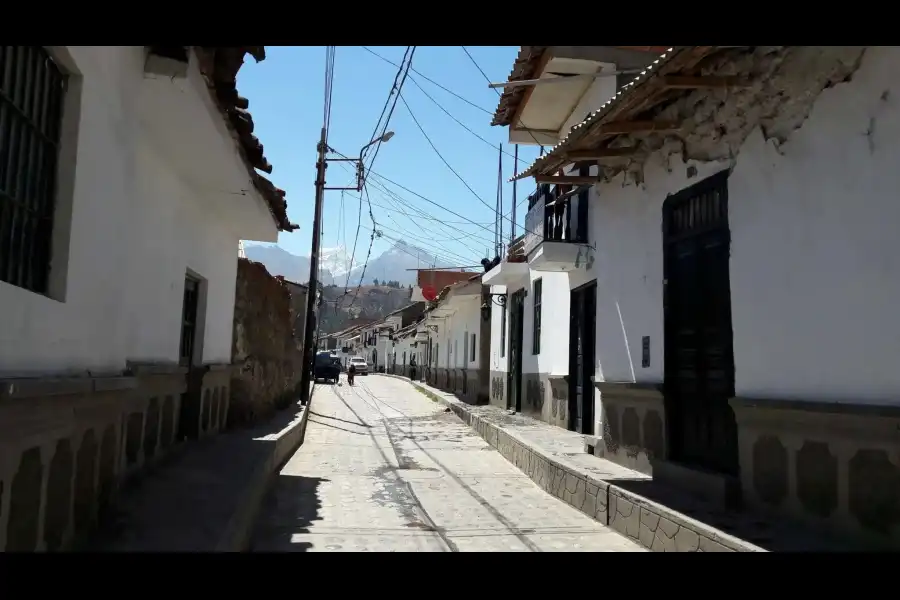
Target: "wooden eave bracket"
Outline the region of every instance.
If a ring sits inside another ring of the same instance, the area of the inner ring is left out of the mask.
[[[567,163],[594,162],[600,163],[619,162],[640,156],[641,154],[640,150],[635,147],[627,147],[623,148],[603,148],[592,150],[566,152],[564,156]]]
[[[535,183],[542,184],[575,185],[591,185],[600,183],[601,179],[596,176],[562,176],[535,174]]]
[[[601,125],[598,129],[600,134],[607,135],[631,134],[636,133],[653,133],[676,132],[680,130],[682,124],[671,121],[623,121],[621,122],[612,122]]]
[[[748,87],[751,85],[749,81],[741,77],[729,76],[693,76],[667,75],[660,78],[660,85],[665,89],[691,89],[714,88],[718,89],[723,88]]]

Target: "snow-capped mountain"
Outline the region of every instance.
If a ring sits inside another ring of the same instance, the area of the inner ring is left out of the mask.
[[[322,269],[329,271],[334,277],[338,277],[347,273],[350,266],[350,257],[343,244],[332,248],[324,248],[320,250],[320,262]]]
[[[438,259],[427,251],[399,240],[379,256],[371,258],[365,268],[364,285],[371,285],[375,279],[382,281],[397,281],[404,286],[416,283],[416,271],[410,269],[452,266]],[[273,244],[245,244],[245,252],[248,259],[263,263],[272,275],[281,275],[292,281],[303,282],[308,281],[309,265],[309,257],[294,255]],[[322,271],[320,276],[323,284],[328,285],[333,283],[339,286],[355,286],[359,284],[363,269],[364,253],[359,259],[359,263],[354,262],[353,268],[348,274],[349,254],[343,246],[321,250]],[[366,250],[357,248],[358,255]]]

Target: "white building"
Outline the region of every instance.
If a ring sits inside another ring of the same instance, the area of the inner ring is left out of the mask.
[[[233,250],[241,239],[276,242],[279,230],[289,230],[283,194],[255,172],[271,170],[254,135],[246,101],[236,94],[235,75],[248,51],[261,61],[263,47],[117,47],[111,46],[31,47],[0,47],[0,269],[0,304],[7,324],[0,329],[0,483],[0,548],[25,551],[62,549],[87,529],[120,480],[179,441],[219,430],[227,415],[237,261]]]
[[[894,248],[900,209],[895,197],[900,175],[894,164],[900,144],[900,80],[896,75],[900,47],[788,46],[784,47],[679,47],[668,49],[614,97],[602,103],[520,176],[557,186],[545,192],[556,199],[572,184],[589,190],[587,257],[569,247],[569,256],[583,265],[567,271],[573,309],[569,331],[578,330],[592,348],[572,352],[587,368],[570,373],[569,409],[592,413],[597,454],[639,470],[729,502],[740,494],[748,505],[892,545],[900,542],[900,404],[900,375],[894,365],[900,357],[900,321],[893,314],[900,298],[900,256]],[[589,374],[600,391],[594,402],[574,398],[578,382],[586,388]],[[547,90],[542,101],[553,105],[550,89],[568,84],[536,85]],[[571,98],[559,96],[558,105],[571,105]]]
[[[482,311],[482,307],[489,298],[483,295],[483,288],[480,274],[476,274],[463,281],[445,287],[427,314],[424,344],[432,349],[424,357],[430,368],[430,383],[438,388],[455,394],[468,403],[487,403],[489,390],[488,352],[489,348],[490,314]]]

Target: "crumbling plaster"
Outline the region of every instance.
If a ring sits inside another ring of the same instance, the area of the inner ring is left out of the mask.
[[[706,162],[734,160],[747,138],[755,128],[759,127],[764,138],[772,141],[777,148],[788,140],[791,133],[803,124],[823,90],[850,80],[859,68],[867,48],[863,46],[757,46],[751,51],[734,49],[715,56],[702,66],[699,75],[738,76],[750,81],[750,86],[718,89],[703,89],[684,94],[636,118],[680,122],[681,130],[677,136],[658,134],[645,134],[638,136],[620,136],[611,145],[615,147],[641,146],[641,155],[623,168],[628,175],[622,182],[641,184],[644,180],[644,168],[647,161],[660,161],[670,172],[677,164],[691,161]],[[616,172],[608,168],[606,176],[614,177]]]

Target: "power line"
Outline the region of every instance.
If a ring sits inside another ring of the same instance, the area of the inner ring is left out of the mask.
[[[399,66],[387,98],[381,112],[370,139],[374,139],[382,122],[395,91],[401,74],[404,68],[404,64],[411,48],[409,45],[404,54],[404,62]],[[348,273],[352,271],[355,258],[358,239],[361,228],[362,212],[362,203],[361,201],[358,210],[357,226],[350,258]],[[369,204],[369,214],[373,224],[373,230],[372,235],[374,235],[375,222],[371,207]],[[376,153],[373,157],[372,164],[377,156],[377,152],[381,144],[380,139],[376,149]],[[348,292],[347,284],[349,280],[345,282],[345,297]],[[360,156],[359,160],[364,166],[364,156]],[[396,106],[396,99],[394,104]]]
[[[509,156],[515,158],[513,154],[503,150],[502,148],[486,139],[459,120],[435,99],[429,94],[412,78],[409,79],[413,84],[430,100],[442,111],[465,130],[489,146],[496,150],[498,149]],[[520,159],[516,159],[524,164],[528,164],[527,161]]]
[[[371,161],[369,167],[374,165],[392,116],[396,107],[398,98],[402,97],[402,89],[410,70],[416,49],[416,46],[408,46],[408,58],[402,65],[396,77],[389,96],[389,101],[396,91],[393,103],[388,112]],[[359,284],[348,308],[352,307],[356,300],[365,275],[375,238],[378,233],[376,229],[377,225],[373,214],[366,181],[365,171],[362,178],[362,190],[368,205],[370,218],[372,222],[372,231],[365,261],[362,270]],[[399,77],[402,70],[402,78]],[[363,157],[359,157],[361,162]]]
[[[482,107],[463,97],[437,82],[431,79],[414,69],[411,69],[415,74],[452,95],[458,99],[483,112],[489,115],[494,115],[491,111]],[[375,52],[366,46],[362,46],[363,49],[391,65],[398,67],[395,63]]]
[[[418,120],[413,113],[405,99],[401,93],[400,98],[409,112],[415,123],[434,151],[451,172],[456,176],[479,201],[493,211],[495,215],[499,214],[496,209],[491,207],[468,183],[446,160],[436,147],[422,127]],[[499,215],[503,218],[510,220],[507,215]],[[526,229],[526,233],[534,233]]]
[[[490,79],[485,72],[467,49],[465,46],[460,46],[476,68],[488,83],[492,83]],[[521,118],[518,118],[518,123],[527,131],[534,142],[540,146],[542,153],[543,151],[543,145],[537,139],[532,131],[527,126]],[[492,88],[499,97],[503,96],[496,88]],[[519,206],[527,200],[528,196],[527,196],[516,206]],[[515,227],[515,223],[513,223],[513,227]],[[537,186],[534,190],[537,191]]]
[[[373,171],[369,171],[368,175],[372,175],[413,195],[436,207],[441,209],[452,215],[464,220],[465,222],[480,228],[489,233],[493,233],[493,230],[489,229],[486,225],[477,222],[470,219],[419,193],[405,186],[394,181],[383,175]],[[347,157],[337,152],[338,156]]]

